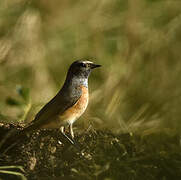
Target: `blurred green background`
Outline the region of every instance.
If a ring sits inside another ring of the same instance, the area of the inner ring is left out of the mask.
[[[52,98],[63,84],[68,67],[75,60],[83,58],[89,58],[98,64],[102,64],[102,68],[98,69],[92,73],[89,79],[90,101],[87,111],[80,120],[75,123],[79,130],[82,129],[86,130],[90,126],[94,128],[105,128],[117,133],[124,132],[140,132],[146,135],[153,132],[164,131],[171,133],[179,132],[181,128],[180,122],[181,114],[181,10],[181,1],[177,0],[96,0],[89,1],[79,0],[56,0],[52,1],[48,0],[0,0],[0,120],[8,122],[13,121],[29,122],[37,112],[46,102]]]

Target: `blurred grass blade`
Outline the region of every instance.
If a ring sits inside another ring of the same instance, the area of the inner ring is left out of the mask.
[[[15,166],[11,165],[13,166],[0,166],[0,170],[5,169],[18,169],[25,173],[25,171],[22,166]]]
[[[23,168],[24,167],[18,166],[0,166],[0,173],[12,175],[18,176],[23,180],[27,180],[27,179],[22,173],[14,171],[10,171],[6,169],[18,169],[22,171],[23,172],[25,172]]]

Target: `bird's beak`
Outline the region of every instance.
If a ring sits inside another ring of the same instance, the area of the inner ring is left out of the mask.
[[[101,67],[101,65],[95,64],[91,64],[91,69],[98,68],[96,67]]]

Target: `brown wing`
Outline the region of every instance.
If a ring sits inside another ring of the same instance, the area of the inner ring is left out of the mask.
[[[11,139],[6,139],[6,141],[1,144],[0,145],[1,150],[5,150],[10,147],[11,148],[13,147],[13,143],[17,141],[18,142],[24,135],[24,134],[28,133],[33,130],[35,130],[39,128],[45,123],[45,124],[52,120],[52,116],[53,118],[55,115],[63,113],[66,110],[70,107],[71,107],[78,101],[82,94],[82,92],[81,88],[71,88],[70,89],[66,88],[61,89],[58,94],[41,109],[35,117],[35,118],[29,126],[20,131],[14,132],[13,131],[13,136],[11,133],[11,136],[6,138],[10,138]],[[69,139],[66,135],[62,135],[62,137],[61,141],[63,142],[67,142],[73,144],[72,140]]]
[[[77,88],[75,89],[70,91],[67,89],[63,89],[51,100],[41,109],[35,117],[35,119],[34,119],[29,127],[27,127],[27,131],[28,129],[31,130],[38,129],[42,125],[47,123],[52,120],[53,117],[57,115],[60,115],[66,110],[70,107],[71,107],[78,101],[81,96],[82,92],[81,88]]]

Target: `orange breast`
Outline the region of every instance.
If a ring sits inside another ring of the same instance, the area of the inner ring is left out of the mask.
[[[61,115],[59,116],[60,120],[65,121],[69,122],[67,123],[72,123],[82,115],[86,109],[88,104],[89,95],[88,92],[88,88],[84,87],[86,86],[81,86],[82,94],[80,98],[76,103],[76,104],[67,110]]]
[[[57,116],[53,118],[52,116],[52,120],[48,123],[43,125],[42,128],[58,128],[63,125],[75,123],[73,122],[76,120],[83,114],[87,107],[88,103],[89,96],[88,92],[88,88],[81,86],[82,94],[80,98],[71,108],[67,109],[64,113]]]

